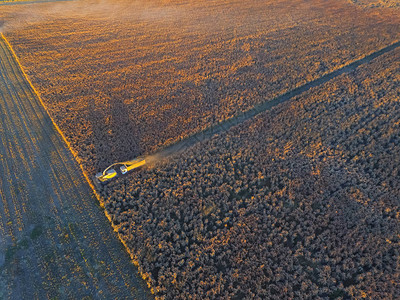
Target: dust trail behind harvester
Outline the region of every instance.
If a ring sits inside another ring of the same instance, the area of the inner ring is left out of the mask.
[[[215,135],[220,134],[239,124],[243,123],[261,113],[269,110],[276,106],[293,98],[313,88],[321,85],[343,74],[352,72],[362,65],[367,63],[380,56],[400,47],[400,41],[396,42],[360,59],[353,62],[337,70],[327,74],[315,80],[309,82],[271,100],[260,103],[253,108],[224,121],[218,123],[209,127],[204,130],[192,135],[185,139],[168,146],[152,155],[146,156],[146,161],[148,160],[151,166],[159,161],[165,160],[170,157],[177,155],[196,144],[210,139]]]

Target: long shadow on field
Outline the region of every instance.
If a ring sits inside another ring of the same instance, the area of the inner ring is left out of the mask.
[[[95,99],[90,100],[89,107],[89,120],[93,129],[93,152],[99,162],[103,164],[95,167],[102,170],[106,166],[118,161],[123,161],[128,160],[141,154],[140,139],[140,125],[137,120],[131,120],[129,113],[129,108],[124,102],[123,97],[113,96],[101,95],[102,101],[108,101],[107,111],[96,109]]]
[[[138,121],[136,120],[131,120],[129,113],[130,109],[124,102],[123,98],[117,98],[110,101],[111,124],[110,124],[113,135],[112,139],[113,143],[112,147],[113,151],[113,155],[115,159],[123,160],[123,161],[131,159],[132,155],[136,156],[141,153],[140,140],[141,138]],[[118,141],[125,141],[119,144]]]

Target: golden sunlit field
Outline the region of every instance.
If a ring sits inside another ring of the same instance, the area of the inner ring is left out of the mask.
[[[133,250],[144,270],[150,274],[152,285],[157,287],[160,295],[169,299],[201,297],[232,299],[236,298],[287,299],[299,298],[322,299],[397,299],[400,295],[399,251],[400,243],[399,203],[400,191],[400,51],[398,49],[349,74],[341,76],[241,125],[226,133],[193,147],[161,167],[135,174],[131,180],[112,183],[104,194],[107,209],[129,248]]]
[[[115,162],[155,153],[151,165],[97,188],[113,227],[156,299],[400,299],[400,210],[399,206],[400,190],[400,11],[395,0],[213,0],[81,1],[0,6],[0,29],[9,40],[50,115],[59,128],[86,175],[92,175]],[[180,141],[183,146],[174,154],[164,148]],[[92,246],[81,243],[81,252],[93,253]],[[113,275],[120,281],[122,272],[118,269]],[[90,192],[81,196],[96,201]],[[84,217],[84,210],[80,209],[76,219]],[[213,136],[207,128],[219,128]],[[20,249],[18,239],[10,247]],[[94,280],[90,290],[98,290]],[[65,192],[59,199],[71,196]],[[75,195],[71,201],[80,201]]]
[[[6,32],[53,117],[84,162],[86,168],[93,173],[116,161],[130,159],[140,154],[151,152],[220,120],[227,118],[304,83],[390,44],[399,36],[399,18],[394,17],[397,11],[363,10],[343,0],[317,1],[289,0],[271,1],[192,1],[106,2],[93,6],[84,1],[49,5],[37,4],[26,10],[6,7],[3,11]]]

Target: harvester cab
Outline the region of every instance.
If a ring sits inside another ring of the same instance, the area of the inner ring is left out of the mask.
[[[96,174],[96,178],[98,181],[99,182],[103,184],[107,183],[108,181],[117,176],[117,172],[113,169],[107,169],[102,173],[100,173]]]
[[[103,171],[95,175],[95,183],[104,185],[108,183],[112,178],[118,177],[118,174],[116,170],[112,168],[118,165],[122,165],[120,167],[120,171],[123,176],[125,174],[136,169],[137,170],[141,167],[146,164],[146,163],[145,159],[141,158],[137,158],[131,161],[130,161],[114,163]]]

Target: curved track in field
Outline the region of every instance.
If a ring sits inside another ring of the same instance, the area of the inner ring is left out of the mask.
[[[269,110],[276,106],[293,98],[313,88],[321,85],[343,74],[352,72],[360,66],[369,62],[376,58],[397,48],[400,47],[400,41],[399,41],[392,44],[351,63],[341,68],[327,74],[317,79],[307,83],[294,89],[271,100],[266,101],[257,105],[253,108],[247,111],[217,124],[209,127],[204,130],[192,135],[185,139],[171,145],[150,156],[147,160],[151,161],[153,156],[156,159],[170,156],[180,152],[193,145],[199,142],[210,139],[213,135],[221,133],[252,118],[261,113]]]
[[[54,125],[22,70],[8,43],[0,35],[0,240],[0,299],[93,299],[147,299],[152,298],[125,250],[100,207],[78,164]]]

